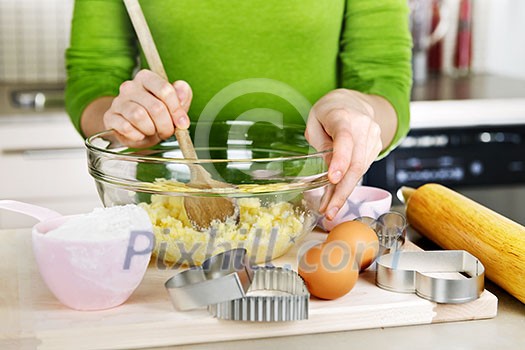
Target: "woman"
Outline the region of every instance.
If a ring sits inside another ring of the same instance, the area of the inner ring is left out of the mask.
[[[218,113],[217,119],[236,118],[248,109],[265,108],[280,111],[287,122],[302,122],[306,124],[305,137],[317,150],[334,149],[327,176],[333,185],[320,207],[329,219],[334,217],[372,162],[395,147],[408,130],[409,118],[409,95],[411,83],[411,42],[408,26],[408,8],[405,0],[247,0],[142,0],[142,7],[169,77],[170,83],[148,70],[143,57],[137,66],[138,49],[135,36],[122,0],[76,0],[72,29],[71,45],[67,52],[68,82],[66,92],[67,108],[77,128],[85,137],[106,129],[114,129],[123,143],[135,147],[149,146],[173,135],[175,128],[188,128],[191,122],[196,122],[210,100],[233,84],[251,79],[282,83],[297,91],[313,104],[306,122],[287,100],[269,87],[264,91],[248,91],[225,103],[225,107]],[[137,74],[133,74],[137,67],[143,68]]]

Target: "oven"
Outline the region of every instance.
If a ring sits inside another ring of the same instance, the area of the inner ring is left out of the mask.
[[[411,131],[398,147],[385,158],[373,164],[363,179],[364,184],[381,187],[390,190],[396,199],[394,204],[398,203],[397,190],[402,186],[416,187],[431,182],[439,183],[451,188],[517,222],[525,225],[525,99],[433,101],[411,102]]]

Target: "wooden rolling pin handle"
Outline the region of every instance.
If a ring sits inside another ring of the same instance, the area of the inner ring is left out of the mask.
[[[525,304],[525,227],[495,212],[452,190],[437,184],[426,184],[413,191],[408,190],[402,191],[407,200],[406,209],[407,220],[413,228],[445,249],[458,250],[466,250],[479,259],[485,267],[487,277]]]
[[[400,188],[400,190],[404,200],[404,203],[407,203],[409,199],[416,191],[416,189],[409,187],[404,186]]]

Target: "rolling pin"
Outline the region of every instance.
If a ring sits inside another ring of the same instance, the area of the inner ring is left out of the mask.
[[[465,250],[477,257],[485,267],[487,277],[525,304],[525,227],[444,186],[436,184],[427,184],[415,189],[403,187],[401,190],[406,203],[406,214],[409,224],[420,233],[445,249],[454,250]]]

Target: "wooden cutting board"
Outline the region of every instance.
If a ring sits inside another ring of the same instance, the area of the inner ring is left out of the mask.
[[[357,284],[349,294],[342,298],[332,301],[311,300],[309,320],[286,323],[249,323],[214,320],[205,310],[177,312],[173,308],[162,284],[176,272],[172,270],[158,270],[154,266],[150,267],[141,285],[124,305],[110,310],[83,312],[75,311],[62,306],[47,289],[37,270],[32,252],[30,230],[0,231],[0,279],[2,283],[0,295],[0,349],[26,347],[44,349],[56,348],[77,349],[121,349],[215,342],[230,340],[272,337],[374,328],[491,318],[497,314],[497,297],[485,290],[479,299],[465,304],[437,304],[420,298],[413,294],[400,294],[379,289],[374,283],[374,271],[367,271],[361,274]],[[295,268],[297,247],[285,256],[273,262],[277,266],[288,264]],[[313,232],[306,240],[324,240],[325,234]],[[419,250],[413,245],[408,243],[405,248]]]

